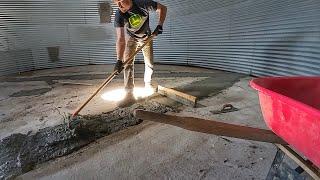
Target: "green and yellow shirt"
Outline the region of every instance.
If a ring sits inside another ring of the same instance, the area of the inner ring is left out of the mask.
[[[125,13],[123,13],[118,9],[115,14],[114,27],[125,27],[125,28],[130,36],[139,39],[144,38],[151,33],[149,25],[149,11],[156,11],[157,7],[157,3],[151,0],[132,0],[133,4],[132,8]]]

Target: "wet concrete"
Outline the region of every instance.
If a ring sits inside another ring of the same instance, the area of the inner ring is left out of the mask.
[[[1,81],[6,82],[14,82],[35,81],[45,81],[50,85],[55,84],[54,80],[90,80],[101,79],[105,79],[111,74],[78,74],[74,75],[58,75],[52,76],[48,75],[44,76],[31,77],[25,76],[21,78],[22,77],[14,77],[16,76],[10,77],[4,77],[0,79]],[[156,73],[152,76],[155,78],[159,77],[163,78],[168,77],[205,77],[214,76],[218,73],[202,72],[196,72],[191,74],[187,72],[171,72],[167,73]],[[144,74],[145,73],[141,73],[137,72],[136,74],[135,72],[135,78],[142,78]],[[123,77],[121,76],[117,76],[113,79],[123,79]],[[221,73],[222,76],[226,73]]]
[[[242,76],[236,73],[217,73],[200,81],[195,81],[186,85],[173,88],[175,89],[197,97],[199,101],[200,100],[210,96],[218,95],[221,91],[226,89],[230,87],[236,82],[240,80],[242,78],[246,76]]]
[[[154,77],[155,82],[165,87],[177,89],[183,92],[194,95],[200,98],[199,103],[203,106],[195,108],[181,106],[172,100],[159,96],[155,98],[148,99],[148,103],[141,102],[126,109],[115,109],[116,103],[107,102],[96,96],[81,113],[88,116],[80,116],[80,126],[73,131],[65,128],[61,114],[71,113],[93,92],[106,76],[112,72],[113,67],[106,65],[97,65],[43,70],[15,76],[0,78],[0,149],[0,175],[7,178],[22,174],[17,178],[26,179],[129,179],[136,178],[147,179],[266,179],[277,149],[271,144],[262,143],[192,132],[168,125],[146,122],[141,123],[137,120],[132,118],[131,111],[136,108],[150,108],[154,111],[173,111],[180,109],[177,115],[219,120],[223,122],[262,128],[266,128],[260,110],[257,93],[247,85],[251,77],[242,78],[241,74],[198,68],[167,65],[156,66]],[[234,105],[239,111],[213,115],[212,111],[221,109],[227,103]],[[143,84],[144,64],[136,64],[136,84]],[[118,76],[105,90],[117,89],[123,85],[122,76]],[[36,89],[53,88],[46,93],[37,95]],[[28,96],[10,97],[14,93],[21,95],[26,95],[28,90],[35,95]],[[73,84],[64,85],[65,80],[72,83],[92,84],[92,86],[85,86]]]
[[[104,113],[95,115],[91,115],[79,116],[78,120],[81,124],[73,131],[67,128],[66,124],[62,124],[40,129],[34,133],[24,134],[16,133],[4,138],[0,143],[0,164],[3,164],[0,168],[0,178],[8,178],[23,174],[33,169],[36,165],[74,152],[94,141],[102,137],[119,131],[127,127],[136,125],[141,122],[133,117],[132,113],[135,108],[144,109],[162,113],[169,111],[176,111],[175,104],[177,107],[179,103],[172,103],[165,99],[161,104],[154,101],[148,101],[148,103],[138,103],[129,108],[117,109],[108,113]],[[217,94],[222,90],[231,86],[242,77],[236,73],[232,73],[216,71],[210,72],[205,71],[197,72],[181,72],[167,71],[165,72],[159,72],[155,74],[155,78],[160,77],[166,80],[174,77],[169,84],[179,90],[202,98],[210,96],[212,93]],[[46,82],[49,86],[58,82],[54,80],[92,80],[103,79],[107,76],[104,74],[67,74],[51,76],[46,74],[38,76],[8,77],[1,79],[5,82],[21,83],[28,82]],[[39,95],[45,96],[51,96],[48,92],[57,88],[62,88],[61,86],[49,88],[39,88],[31,86],[32,89],[22,89],[8,96],[11,98]],[[178,78],[190,78],[190,83],[179,85],[182,81]],[[137,72],[135,78],[143,77],[143,73]],[[52,106],[54,99],[47,103],[42,104]],[[78,97],[74,95],[70,99],[75,99]],[[65,97],[60,97],[65,100],[69,100]],[[226,79],[225,81],[217,80],[219,79]],[[38,121],[44,121],[43,118]],[[117,76],[118,79],[123,77]]]
[[[41,95],[46,93],[52,90],[52,88],[41,88],[41,89],[25,90],[24,90],[11,94],[10,97],[19,97],[26,96]]]
[[[141,123],[143,121],[134,118],[132,113],[136,109],[143,109],[156,112],[163,113],[176,110],[172,108],[150,100],[148,103],[139,103],[126,108],[117,109],[111,112],[97,115],[90,115],[80,116],[76,119],[79,123],[75,129],[69,129],[67,123],[58,125],[57,126],[40,129],[36,134],[13,134],[5,138],[0,141],[0,179],[13,178],[19,175],[27,172],[33,169],[36,165],[58,157],[64,156],[71,153],[92,142],[102,137],[113,133],[134,125]]]

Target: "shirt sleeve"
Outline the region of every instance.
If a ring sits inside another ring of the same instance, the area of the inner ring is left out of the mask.
[[[149,11],[156,11],[157,9],[157,2],[156,2],[152,0],[144,0],[144,8],[148,10]]]
[[[124,27],[124,19],[120,13],[118,9],[115,14],[114,25],[114,27]]]

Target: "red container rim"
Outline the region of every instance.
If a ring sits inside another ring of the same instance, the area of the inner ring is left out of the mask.
[[[259,85],[259,81],[263,81],[268,80],[268,81],[273,80],[277,80],[282,79],[280,80],[287,79],[303,80],[308,79],[316,79],[320,80],[320,78],[319,76],[313,77],[304,77],[298,76],[300,77],[265,77],[252,79],[250,82],[250,86],[255,89],[259,92],[264,93],[262,94],[268,95],[277,99],[294,107],[300,108],[304,110],[303,111],[310,113],[318,117],[320,117],[320,110],[317,109],[311,106],[286,96],[270,90],[266,88]]]

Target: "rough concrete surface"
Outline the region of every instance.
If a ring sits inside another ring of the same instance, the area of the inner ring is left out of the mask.
[[[90,115],[80,116],[76,119],[77,123],[77,126],[70,128],[67,123],[66,123],[52,127],[41,129],[33,135],[17,134],[13,134],[3,139],[0,143],[0,164],[6,165],[0,167],[0,178],[10,178],[32,170],[36,164],[45,162],[49,160],[69,154],[75,151],[99,138],[121,130],[127,127],[139,124],[141,120],[134,118],[132,112],[136,109],[145,109],[151,111],[162,113],[165,113],[169,111],[173,111],[173,109],[152,101],[147,102],[149,103],[140,104],[136,104],[128,108],[117,109],[111,112],[97,115]]]
[[[23,173],[18,179],[265,179],[270,176],[270,169],[274,161],[277,150],[272,144],[251,141],[192,132],[168,125],[140,121],[132,118],[131,111],[136,108],[143,108],[164,113],[172,113],[182,116],[191,116],[256,127],[266,128],[261,115],[257,93],[247,85],[251,78],[240,74],[200,68],[177,66],[157,65],[154,78],[158,84],[200,97],[198,108],[186,107],[165,97],[155,96],[125,109],[116,108],[116,104],[104,101],[98,96],[92,100],[82,112],[82,126],[78,131],[63,133],[65,129],[63,116],[70,113],[94,91],[113,68],[109,66],[85,66],[54,69],[30,72],[21,75],[0,78],[0,140],[1,153],[6,155],[0,158],[1,163],[6,158],[15,165],[21,166],[17,168],[11,168],[11,172],[16,175]],[[221,114],[215,114],[211,112],[220,110],[227,102],[240,110]],[[138,64],[136,70],[136,84],[142,86],[143,66]],[[104,91],[113,89],[122,85],[122,79],[118,76]],[[19,154],[27,154],[26,166],[22,166]],[[11,165],[0,164],[2,172]],[[65,80],[72,84],[64,84]],[[277,178],[275,172],[272,177]],[[42,157],[46,152],[48,156]]]

